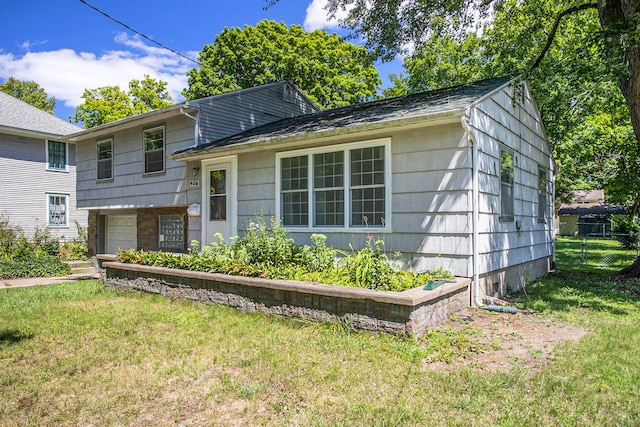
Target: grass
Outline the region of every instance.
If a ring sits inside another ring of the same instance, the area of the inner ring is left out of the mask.
[[[344,325],[332,325],[239,312],[231,308],[165,299],[161,296],[138,293],[117,293],[94,281],[0,290],[0,426],[80,425],[195,426],[206,425],[298,425],[411,426],[415,425],[480,426],[484,425],[627,426],[640,425],[640,283],[636,280],[622,281],[611,275],[613,269],[582,272],[573,259],[575,241],[558,241],[559,272],[529,286],[519,303],[521,308],[534,308],[551,319],[562,319],[590,330],[580,341],[558,346],[550,363],[536,369],[516,365],[511,371],[494,373],[469,367],[441,370],[431,369],[427,362],[440,360],[448,363],[482,350],[474,338],[478,331],[472,328],[433,330],[422,341],[353,331]]]

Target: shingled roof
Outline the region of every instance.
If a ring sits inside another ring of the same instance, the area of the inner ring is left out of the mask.
[[[0,131],[11,131],[15,132],[43,134],[49,136],[64,136],[78,131],[81,129],[55,116],[1,91],[0,92]]]
[[[421,117],[462,110],[513,80],[516,76],[505,76],[467,84],[431,91],[390,98],[284,119],[245,131],[238,134],[176,151],[173,155],[177,158],[184,158],[222,147],[251,143],[320,132],[403,119]]]

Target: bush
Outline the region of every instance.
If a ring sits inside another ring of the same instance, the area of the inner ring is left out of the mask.
[[[45,277],[69,274],[70,268],[57,256],[60,246],[58,239],[50,235],[47,229],[36,229],[32,241],[29,241],[23,233],[12,228],[7,220],[3,216],[0,220],[0,278],[4,279],[20,277]]]
[[[640,221],[637,217],[633,218],[625,217],[614,218],[612,220],[614,233],[620,233],[616,236],[625,249],[636,249],[636,245],[638,241],[638,235],[640,228]]]
[[[221,235],[217,235],[217,241],[204,247],[198,253],[199,243],[192,242],[190,253],[185,255],[177,255],[160,252],[150,252],[131,250],[118,252],[119,260],[124,263],[129,263],[244,276],[316,282],[381,290],[390,290],[399,291],[419,286],[438,278],[451,278],[451,274],[443,270],[422,274],[398,270],[384,251],[384,242],[370,236],[365,247],[359,250],[352,249],[352,253],[341,253],[344,257],[336,263],[336,250],[326,246],[326,236],[319,234],[312,234],[312,246],[296,246],[293,239],[288,237],[285,230],[279,223],[272,221],[272,230],[268,229],[264,220],[259,218],[251,222],[247,233],[242,238],[233,238],[229,244],[225,243]]]

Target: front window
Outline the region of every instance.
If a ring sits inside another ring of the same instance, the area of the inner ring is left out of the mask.
[[[68,225],[67,208],[67,195],[54,194],[50,194],[48,197],[47,204],[48,218],[47,225],[51,227],[65,227]]]
[[[97,144],[97,179],[100,180],[109,179],[113,178],[113,139],[106,139],[108,140],[98,141]]]
[[[165,145],[164,136],[164,126],[161,126],[143,131],[144,149],[144,173],[146,174],[164,171],[164,157],[165,159],[164,150]]]
[[[386,177],[388,170],[386,157],[387,144],[370,146],[359,143],[357,146],[289,156],[285,154],[279,157],[280,187],[280,215],[283,225],[293,227],[299,226],[304,227],[335,228],[384,227],[387,213],[388,185]]]
[[[63,142],[53,141],[47,141],[47,169],[52,170],[56,170],[67,171],[67,144]]]
[[[500,198],[501,200],[501,208],[500,219],[508,221],[512,221],[514,216],[514,202],[513,197],[514,171],[513,154],[506,151],[501,151],[501,176],[500,174],[501,182]]]
[[[227,202],[226,179],[226,172],[225,168],[220,170],[214,170],[210,172],[209,182],[210,184],[209,197],[210,208],[209,210],[210,214],[209,221],[225,221],[227,218],[226,211]]]

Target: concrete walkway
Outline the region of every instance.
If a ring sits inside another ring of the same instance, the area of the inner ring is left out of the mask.
[[[48,277],[9,279],[0,279],[0,289],[32,286],[53,284],[83,280],[98,279],[99,277],[98,273],[84,273],[80,274],[73,274],[66,276],[52,277]]]

